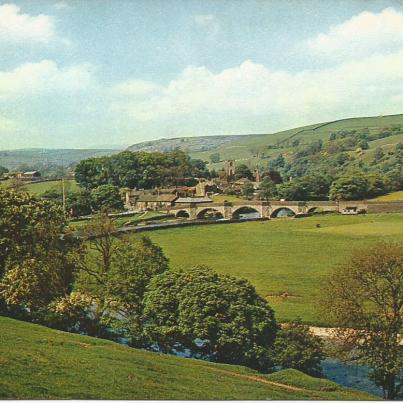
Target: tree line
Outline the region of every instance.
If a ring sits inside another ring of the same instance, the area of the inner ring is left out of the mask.
[[[180,150],[176,150],[171,152],[137,152],[125,151],[111,156],[105,157],[90,158],[81,161],[75,168],[75,177],[77,182],[85,189],[93,189],[99,186],[108,184],[120,187],[144,189],[149,189],[157,187],[166,187],[180,185],[187,185],[191,186],[197,183],[195,178],[202,177],[209,177],[209,173],[203,160],[192,159],[184,152]]]

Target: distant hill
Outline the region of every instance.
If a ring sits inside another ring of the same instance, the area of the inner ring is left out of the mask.
[[[395,115],[349,118],[319,123],[278,132],[263,134],[187,137],[144,142],[132,145],[128,149],[134,151],[168,151],[178,148],[188,152],[195,158],[200,158],[208,162],[211,154],[219,152],[221,160],[234,159],[252,166],[266,164],[267,159],[274,157],[281,153],[286,154],[293,151],[292,142],[296,140],[302,145],[306,144],[315,140],[327,140],[332,132],[355,130],[368,129],[370,133],[375,133],[387,128],[395,126],[403,126],[403,114]],[[370,142],[370,149],[379,146],[387,151],[398,142],[403,140],[403,133],[395,136]],[[223,163],[210,164],[210,168],[219,168]]]
[[[15,169],[22,165],[32,166],[55,165],[66,167],[87,158],[108,155],[119,151],[112,149],[51,149],[31,148],[33,149],[1,150],[0,151],[0,166],[4,166],[11,170]]]
[[[359,391],[345,388],[324,379],[313,378],[294,370],[281,371],[271,375],[263,375],[241,366],[214,364],[199,360],[181,358],[129,348],[106,340],[67,333],[3,317],[0,317],[0,352],[2,372],[0,379],[0,399],[64,399],[187,400],[359,400],[370,400],[376,397]]]
[[[189,153],[196,152],[204,152],[218,148],[232,143],[235,141],[245,139],[254,135],[224,135],[220,136],[208,136],[188,137],[184,137],[167,139],[163,139],[138,143],[128,147],[128,150],[133,151],[158,151],[163,152],[172,151],[178,148]]]

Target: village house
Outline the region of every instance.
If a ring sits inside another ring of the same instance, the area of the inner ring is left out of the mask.
[[[17,172],[8,174],[8,177],[11,178],[19,179],[23,181],[37,181],[41,179],[41,173],[38,171],[28,171],[26,172]]]

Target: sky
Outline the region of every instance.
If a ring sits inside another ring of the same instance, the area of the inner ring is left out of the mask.
[[[268,133],[303,125],[350,117],[403,113],[403,1],[365,0],[52,0],[26,0],[7,2],[0,0],[0,149],[31,148],[100,148],[129,145],[142,141],[183,136]]]

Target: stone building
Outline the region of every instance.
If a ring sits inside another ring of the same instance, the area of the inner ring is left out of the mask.
[[[227,177],[228,178],[230,178],[234,176],[235,174],[235,160],[228,160],[224,162],[224,170]]]

